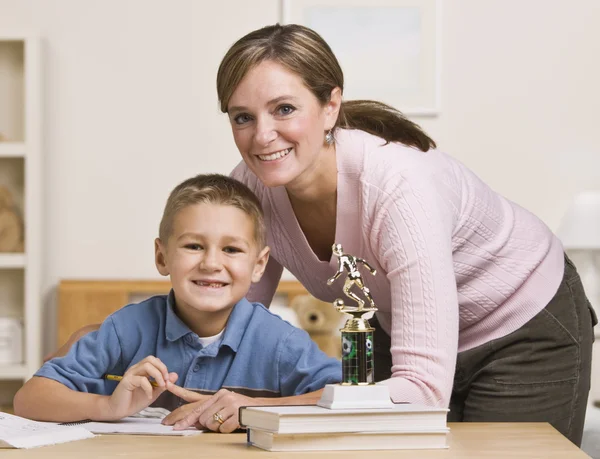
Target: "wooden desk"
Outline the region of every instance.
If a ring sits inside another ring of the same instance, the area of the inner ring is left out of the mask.
[[[293,453],[269,452],[245,445],[246,434],[221,434],[209,433],[191,437],[158,437],[107,435],[85,440],[28,450],[2,450],[2,458],[19,459],[56,458],[67,459],[87,459],[121,457],[145,459],[171,459],[204,458],[218,459],[260,457],[272,459],[297,458],[327,459],[334,458],[367,458],[376,455],[377,459],[414,459],[511,459],[515,458],[532,459],[573,459],[589,457],[548,424],[542,423],[450,423],[450,448],[445,450],[363,451],[352,452],[343,451]]]

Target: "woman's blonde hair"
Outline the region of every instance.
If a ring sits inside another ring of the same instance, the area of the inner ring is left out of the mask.
[[[173,224],[176,214],[187,206],[204,203],[216,204],[236,207],[248,215],[252,220],[254,227],[254,238],[260,251],[266,244],[266,229],[263,212],[260,202],[254,193],[244,184],[232,178],[219,174],[201,174],[186,180],[173,189],[166,203],[159,229],[159,237],[163,242],[167,241],[172,232]]]
[[[265,60],[278,63],[301,78],[306,86],[323,105],[329,102],[332,90],[338,86],[343,92],[344,82],[343,73],[337,59],[328,45],[318,33],[306,27],[297,24],[283,25],[277,24],[253,31],[238,40],[228,51],[220,64],[217,76],[217,90],[221,111],[226,113],[230,98],[240,82],[249,71]],[[437,146],[435,142],[416,124],[409,120],[399,111],[392,107],[380,102],[368,100],[343,101],[335,127],[363,130],[380,137],[389,142],[398,142],[426,151]]]

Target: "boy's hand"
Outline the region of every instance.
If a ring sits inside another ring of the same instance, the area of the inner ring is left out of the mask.
[[[205,396],[184,389],[174,384],[168,383],[167,388],[170,392],[191,403],[181,407],[174,411],[163,420],[163,424],[174,425],[174,430],[181,430],[193,426],[210,429],[216,432],[229,433],[239,428],[239,407],[244,406],[253,406],[261,404],[259,400],[222,389],[212,396]],[[218,412],[222,421],[218,421],[215,416]]]
[[[168,372],[166,365],[159,359],[153,356],[149,356],[128,369],[107,402],[107,415],[109,419],[116,420],[134,414],[147,407],[157,399],[166,389],[166,381],[173,382],[177,381],[177,374]],[[153,378],[158,386],[154,388],[148,378]]]

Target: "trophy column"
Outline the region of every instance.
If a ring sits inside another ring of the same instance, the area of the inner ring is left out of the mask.
[[[357,385],[374,384],[373,329],[367,320],[359,317],[365,313],[356,311],[358,312],[350,313],[356,316],[347,321],[341,331],[342,353],[342,385]]]

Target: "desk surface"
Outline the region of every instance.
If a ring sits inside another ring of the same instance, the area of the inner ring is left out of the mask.
[[[206,433],[190,437],[156,437],[111,435],[99,436],[91,439],[27,450],[1,450],[3,459],[71,458],[86,459],[121,457],[147,459],[213,458],[224,459],[232,458],[241,459],[260,456],[271,459],[296,458],[308,457],[313,459],[348,458],[364,458],[374,455],[372,451],[353,452],[341,451],[291,453],[287,452],[269,452],[245,445],[246,434],[224,434]],[[377,459],[393,458],[397,459],[414,458],[418,455],[418,459],[447,459],[451,458],[472,459],[488,459],[525,458],[556,459],[585,458],[589,457],[548,424],[542,423],[450,423],[450,448],[445,450],[431,450],[377,451]]]

